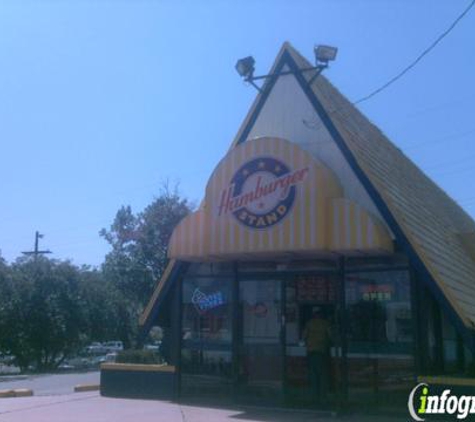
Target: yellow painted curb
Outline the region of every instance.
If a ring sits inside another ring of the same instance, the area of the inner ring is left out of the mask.
[[[0,390],[0,398],[6,398],[15,397],[15,394],[13,390]]]
[[[102,363],[100,367],[102,371],[103,370],[128,371],[144,371],[149,372],[147,371],[154,372],[152,371],[161,372],[168,372],[173,373],[176,371],[175,366],[160,364],[161,365],[153,364],[133,364],[111,363]]]
[[[100,385],[98,384],[79,384],[81,385],[76,385],[74,388],[74,392],[80,392],[97,391],[100,389]]]
[[[15,397],[28,397],[33,396],[33,391],[30,389],[16,389],[15,391],[14,389]]]
[[[0,398],[4,398],[23,397],[28,397],[33,396],[33,391],[30,389],[16,389],[14,390],[0,390]]]

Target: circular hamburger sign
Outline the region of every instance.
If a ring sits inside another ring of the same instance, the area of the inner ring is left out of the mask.
[[[289,213],[294,203],[298,185],[306,179],[309,171],[309,167],[293,170],[282,161],[272,157],[257,157],[243,164],[233,176],[227,188],[222,191],[218,211],[218,216],[230,214],[240,223],[250,228],[257,229],[264,229],[272,226],[283,220]]]

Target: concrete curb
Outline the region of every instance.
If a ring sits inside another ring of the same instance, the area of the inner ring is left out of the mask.
[[[23,397],[28,397],[33,396],[33,391],[30,389],[14,389],[12,390],[0,390],[0,398],[4,398]]]
[[[99,391],[100,389],[100,385],[98,384],[79,384],[74,387],[74,392],[80,392]]]
[[[34,395],[33,390],[29,389],[16,389],[14,390],[15,394],[15,397],[29,397]]]

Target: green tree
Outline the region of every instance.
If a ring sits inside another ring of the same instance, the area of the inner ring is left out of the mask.
[[[104,278],[102,271],[96,270],[84,270],[81,275],[81,306],[86,323],[86,331],[83,335],[87,341],[96,341],[121,340],[126,347],[130,347],[133,339],[136,335],[136,321],[137,317],[135,309],[131,305],[130,301],[125,297],[123,293],[116,288],[114,284]]]
[[[172,191],[165,187],[159,196],[141,212],[135,215],[129,206],[122,207],[117,213],[113,223],[109,230],[102,229],[100,233],[112,247],[111,252],[107,255],[103,266],[104,276],[116,285],[121,292],[133,302],[137,304],[139,313],[149,299],[155,285],[165,269],[168,262],[167,255],[168,243],[174,228],[184,217],[190,213],[192,207],[188,201],[180,197],[176,190]]]
[[[123,207],[118,211],[110,230],[101,230],[101,235],[113,246],[100,271],[84,267],[79,268],[67,261],[50,260],[42,256],[36,260],[22,257],[9,267],[0,256],[0,353],[13,355],[17,365],[24,369],[34,364],[39,371],[53,369],[67,357],[75,354],[90,341],[123,340],[125,347],[130,347],[138,332],[138,317],[167,264],[167,250],[168,242],[174,228],[191,210],[190,203],[175,192],[164,189],[161,195],[140,213],[134,215],[130,207]]]
[[[41,258],[36,261],[26,258],[17,260],[10,268],[9,273],[2,283],[2,293],[0,312],[0,350],[13,355],[18,365],[23,369],[34,363],[38,370],[47,370],[55,367],[65,358],[77,350],[80,345],[80,334],[84,329],[84,321],[80,305],[79,288],[80,273],[78,269],[68,262],[62,262]]]
[[[43,257],[35,261],[30,258],[19,259],[9,267],[0,258],[0,352],[13,355],[16,363],[23,370],[33,365],[40,371],[53,369],[69,356],[75,355],[83,347],[91,341],[122,340],[127,345],[135,334],[136,314],[130,310],[129,303],[118,289],[111,283],[106,281],[100,271],[84,267],[79,268],[67,261],[49,260]]]

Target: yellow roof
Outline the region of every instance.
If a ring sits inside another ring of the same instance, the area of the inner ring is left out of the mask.
[[[472,243],[475,237],[475,221],[440,188],[431,180],[399,149],[350,102],[321,74],[309,87],[307,82],[312,76],[312,72],[297,72],[295,76],[319,115],[357,176],[363,184],[413,264],[436,294],[437,298],[449,305],[447,309],[460,319],[466,327],[474,328],[475,324],[475,263]],[[275,78],[270,78],[257,96],[230,149],[246,140],[248,133],[271,89]],[[278,55],[270,74],[285,63],[293,70],[307,68],[312,65],[289,44],[285,43]],[[151,311],[156,304],[159,295],[156,291],[140,322],[144,325],[151,316]],[[160,291],[168,279],[164,276],[156,290]]]

